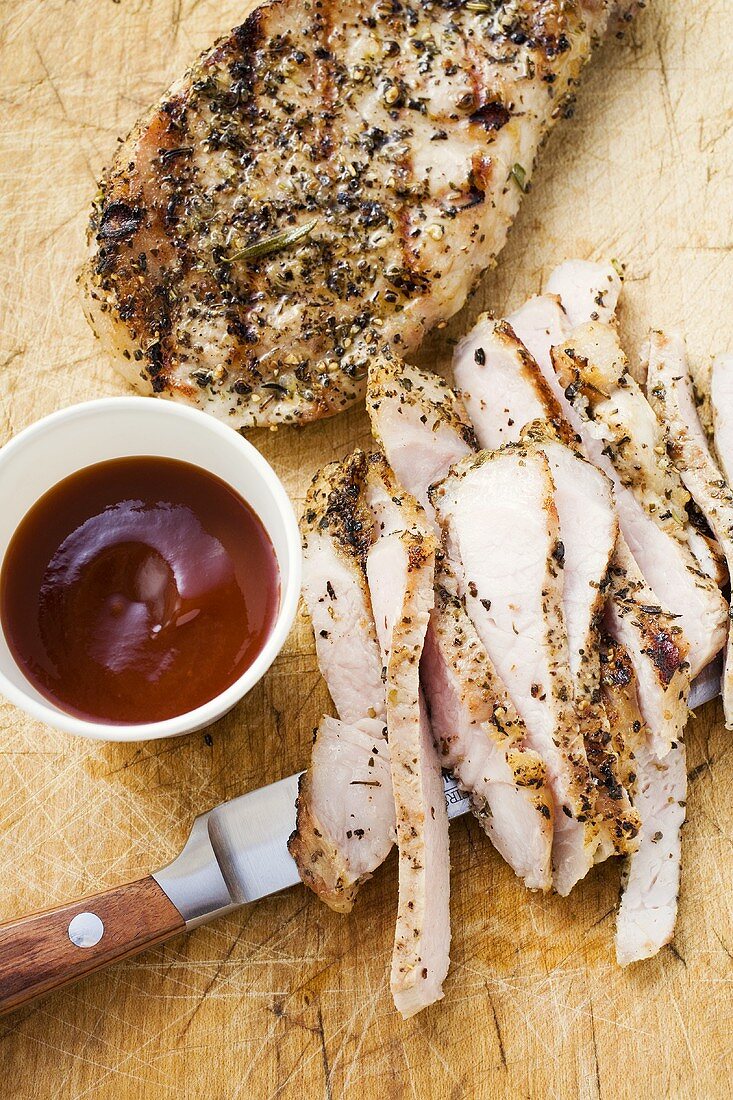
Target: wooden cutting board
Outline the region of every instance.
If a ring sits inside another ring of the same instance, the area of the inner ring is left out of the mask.
[[[404,1024],[394,1012],[387,984],[396,895],[395,858],[364,890],[351,917],[336,916],[301,888],[269,899],[0,1021],[0,1077],[6,1094],[19,1098],[94,1098],[447,1097],[729,1097],[733,967],[733,754],[717,702],[703,709],[688,727],[690,793],[678,935],[659,957],[625,972],[615,966],[612,944],[620,867],[600,866],[565,900],[533,896],[521,889],[472,821],[461,819],[452,828],[454,959],[442,1004]],[[497,272],[488,276],[467,308],[422,350],[423,364],[448,366],[451,344],[482,308],[504,309],[538,290],[552,265],[567,256],[616,256],[628,265],[622,324],[630,353],[636,353],[648,326],[682,325],[695,363],[733,346],[733,17],[729,0],[659,1],[639,19],[628,45],[606,45],[587,73],[575,118],[554,134]],[[1,9],[0,230],[0,443],[43,414],[83,398],[127,392],[92,338],[81,313],[75,277],[82,258],[85,221],[97,177],[120,136],[201,49],[244,17],[249,5],[224,0],[6,0]],[[230,796],[293,772],[306,762],[312,727],[330,703],[316,668],[309,625],[301,614],[280,660],[247,702],[205,734],[143,745],[99,745],[71,739],[31,721],[7,704],[0,707],[0,918],[6,918],[127,880],[159,866],[177,853],[193,815]],[[299,507],[315,466],[369,440],[365,415],[358,409],[320,426],[253,435]]]

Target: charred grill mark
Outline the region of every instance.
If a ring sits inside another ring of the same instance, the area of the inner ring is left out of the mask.
[[[472,101],[459,105],[471,113],[469,117],[472,122],[475,116],[481,112],[488,99],[487,88],[485,78],[485,63],[482,63],[482,59],[471,38],[462,35],[466,55],[469,65],[468,73],[472,91]]]
[[[633,682],[634,676],[630,658],[626,650],[618,646],[609,635],[605,634],[601,636],[600,649],[601,675],[601,683],[612,688],[626,688]]]
[[[494,100],[482,105],[469,116],[469,121],[484,128],[489,133],[498,131],[510,121],[511,113],[501,102]]]
[[[247,18],[244,23],[235,28],[233,34],[234,46],[233,55],[230,60],[229,71],[232,78],[231,91],[236,100],[237,110],[247,119],[256,121],[258,113],[256,97],[257,75],[257,50],[264,44],[263,23],[263,10],[257,7]],[[212,60],[216,63],[226,58],[215,56]]]
[[[501,129],[510,121],[511,112],[504,103],[500,94],[488,86],[486,79],[486,67],[485,60],[477,49],[472,39],[464,37],[465,50],[469,63],[469,74],[472,90],[472,104],[466,105],[470,113],[468,117],[470,123],[483,128],[489,136]]]
[[[236,368],[230,388],[241,397],[249,395],[263,379],[257,367],[258,356],[254,348],[260,338],[253,307],[261,280],[257,264],[237,265],[236,272],[232,270],[233,265],[218,263],[217,278],[225,308],[227,331],[236,341],[236,362],[229,365]],[[227,57],[231,85],[224,106],[229,105],[243,119],[251,123],[253,132],[259,117],[258,97],[261,91],[259,51],[265,43],[262,9],[256,8],[234,32],[232,53]],[[247,211],[247,224],[257,232],[261,232],[258,226],[252,227],[251,211]],[[257,148],[250,145],[247,152],[250,157],[256,156]],[[236,287],[230,286],[233,279]]]
[[[97,237],[97,241],[112,241],[116,242],[128,240],[138,231],[146,212],[141,206],[132,206],[122,201],[113,201],[105,207],[101,218]]]
[[[682,657],[679,647],[671,636],[665,631],[659,631],[654,637],[647,651],[659,673],[666,688],[669,684],[682,663]]]
[[[401,200],[392,218],[402,262],[400,270],[387,275],[389,282],[405,296],[425,293],[429,288],[430,280],[427,274],[422,271],[418,252],[413,243],[421,233],[420,227],[413,223],[413,211],[417,191],[411,142],[407,136],[410,127],[405,127],[405,135],[402,141],[403,150],[395,160],[396,191]],[[394,83],[385,91],[385,100],[391,100],[391,117],[397,122],[405,122],[405,90],[404,69],[399,48],[393,61]],[[406,33],[401,16],[401,8],[399,4],[392,4],[394,16],[392,29],[396,38]]]

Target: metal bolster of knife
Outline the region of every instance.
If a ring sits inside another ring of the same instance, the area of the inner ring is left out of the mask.
[[[235,907],[210,842],[208,828],[210,811],[199,816],[195,819],[186,843],[179,855],[167,866],[156,872],[152,876],[182,916],[188,930],[228,912]]]

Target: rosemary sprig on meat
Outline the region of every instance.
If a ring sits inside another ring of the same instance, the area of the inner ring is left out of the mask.
[[[260,239],[245,247],[228,257],[222,257],[224,262],[231,263],[243,260],[247,261],[260,258],[282,250],[289,247],[310,235],[318,222],[318,218],[313,218],[312,220],[298,227],[288,229]]]

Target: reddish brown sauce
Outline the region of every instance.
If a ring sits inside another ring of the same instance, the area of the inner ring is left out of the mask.
[[[25,515],[7,550],[0,574],[0,619],[10,650],[30,681],[51,701],[76,716],[116,723],[138,723],[163,720],[185,713],[217,696],[243,674],[263,648],[278,611],[279,577],[274,549],[260,521],[248,505],[220,479],[193,465],[159,457],[117,459],[87,468],[58,483]]]

